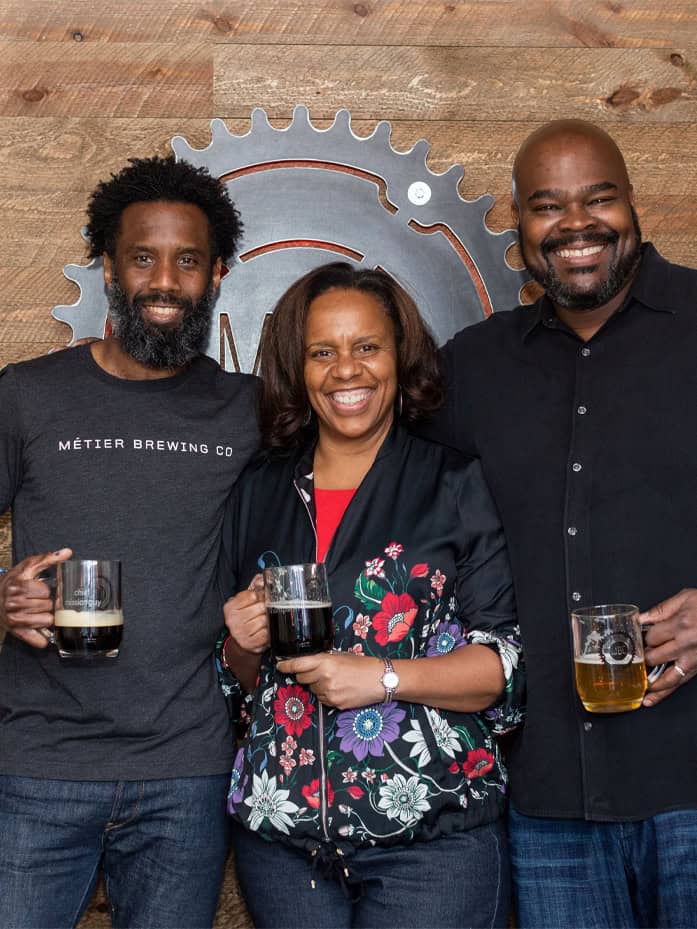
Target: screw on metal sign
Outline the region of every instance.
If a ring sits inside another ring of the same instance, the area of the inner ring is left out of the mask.
[[[438,175],[426,166],[429,144],[421,139],[408,152],[397,152],[390,144],[391,126],[381,121],[370,136],[361,139],[352,132],[349,111],[339,110],[331,127],[319,130],[311,124],[307,107],[298,106],[287,129],[272,128],[263,109],[253,110],[250,131],[240,136],[231,134],[221,119],[211,121],[212,142],[200,151],[176,135],[171,144],[177,158],[205,168],[225,182],[246,227],[239,257],[222,281],[206,352],[228,370],[255,371],[258,367],[258,347],[264,322],[280,295],[300,275],[321,264],[340,259],[365,267],[381,267],[396,277],[414,297],[440,345],[465,326],[516,305],[527,275],[508,266],[504,255],[516,238],[513,230],[491,233],[484,219],[494,200],[487,194],[471,202],[460,197],[457,187],[465,169],[457,165]],[[100,258],[84,266],[68,264],[63,271],[82,291],[75,305],[54,307],[52,316],[72,327],[72,339],[104,335],[108,310]]]

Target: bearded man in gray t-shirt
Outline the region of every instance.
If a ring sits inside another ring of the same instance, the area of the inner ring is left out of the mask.
[[[90,256],[103,256],[112,334],[102,341],[6,368],[0,375],[0,513],[12,507],[14,568],[0,578],[0,623],[8,633],[0,658],[0,927],[72,927],[79,919],[102,863],[115,926],[152,927],[212,925],[227,847],[225,803],[233,747],[224,701],[217,684],[213,649],[222,613],[214,581],[223,508],[236,478],[256,447],[255,377],[228,374],[203,354],[223,260],[234,256],[241,229],[239,217],[221,184],[204,171],[170,158],[138,159],[95,189],[88,207]],[[70,556],[122,560],[124,633],[118,658],[85,662],[61,659],[46,636],[53,619],[49,588],[39,575]]]

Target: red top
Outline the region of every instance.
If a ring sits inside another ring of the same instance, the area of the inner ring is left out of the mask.
[[[355,489],[322,489],[314,488],[317,535],[317,562],[323,562],[334,534],[355,492]]]

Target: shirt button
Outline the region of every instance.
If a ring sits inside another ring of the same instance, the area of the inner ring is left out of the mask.
[[[587,412],[587,407],[583,405],[580,405],[577,409],[577,413],[580,415],[585,415]]]
[[[584,721],[583,727],[586,732],[588,732],[592,730],[592,724],[590,721],[586,721],[585,723]]]
[[[570,536],[574,536],[576,535],[578,530],[575,526],[571,526],[567,528],[567,532]]]
[[[575,472],[579,472],[582,470],[582,466],[579,462],[574,462],[572,466],[572,470]]]
[[[581,349],[581,355],[584,357],[589,357],[591,353],[591,349],[586,346]]]
[[[580,601],[582,596],[580,592],[576,591],[572,593],[572,599],[576,602]]]

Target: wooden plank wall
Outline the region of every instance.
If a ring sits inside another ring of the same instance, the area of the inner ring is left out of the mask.
[[[198,148],[209,142],[209,119],[222,116],[235,133],[246,131],[252,107],[264,106],[275,125],[287,125],[295,104],[306,103],[317,126],[327,125],[339,107],[349,108],[358,134],[368,134],[380,119],[392,122],[394,147],[408,150],[421,136],[431,141],[430,168],[440,172],[458,161],[466,166],[460,192],[470,199],[490,190],[497,198],[488,223],[497,230],[508,225],[510,170],[516,148],[528,132],[551,117],[581,117],[601,123],[612,132],[627,157],[645,232],[671,260],[697,265],[697,4],[692,0],[367,0],[118,0],[103,5],[92,0],[0,0],[0,365],[30,357],[66,341],[69,330],[49,317],[51,306],[75,301],[78,290],[62,276],[62,265],[80,260],[84,252],[80,232],[86,198],[98,180],[121,167],[129,156],[168,152],[170,137],[179,133]],[[0,520],[0,564],[9,564],[9,523]]]
[[[31,357],[67,340],[68,328],[49,317],[51,306],[77,300],[77,287],[63,278],[62,265],[81,260],[85,250],[79,233],[87,196],[98,180],[121,167],[129,156],[169,151],[169,138],[179,133],[198,148],[208,143],[210,118],[224,117],[233,133],[246,132],[252,107],[264,106],[275,125],[287,125],[296,103],[306,103],[317,126],[327,125],[339,107],[351,110],[355,132],[367,135],[382,118],[392,122],[394,147],[405,150],[423,136],[431,142],[430,167],[439,172],[457,162],[466,166],[460,192],[470,199],[490,190],[497,198],[488,223],[497,230],[508,225],[510,168],[517,146],[531,129],[552,117],[575,116],[603,123],[614,135],[627,157],[645,233],[673,260],[693,265],[697,233],[697,3],[691,0],[399,0],[119,0],[105,5],[86,0],[0,0],[0,365]],[[9,532],[7,517],[0,521],[0,565],[9,561]]]

